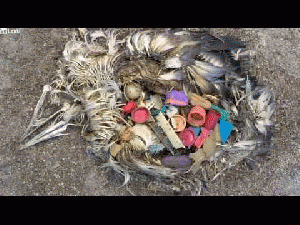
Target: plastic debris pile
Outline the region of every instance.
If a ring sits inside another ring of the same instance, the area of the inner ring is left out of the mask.
[[[54,118],[50,126],[26,142],[21,148],[25,148],[53,137],[63,135],[69,125],[82,126],[82,136],[90,143],[87,149],[88,153],[106,162],[103,166],[110,166],[115,170],[125,175],[125,184],[130,180],[130,174],[137,172],[162,178],[179,179],[185,175],[194,176],[201,172],[203,162],[208,161],[223,164],[222,171],[235,165],[251,154],[256,152],[269,141],[273,123],[271,119],[274,109],[273,96],[268,88],[254,83],[253,79],[241,65],[242,60],[250,60],[240,52],[246,46],[240,41],[224,37],[216,37],[203,30],[196,32],[180,29],[151,30],[137,31],[119,40],[116,29],[96,30],[79,29],[78,33],[66,45],[56,78],[51,86],[45,86],[43,94],[36,108],[31,122],[22,139],[26,139],[42,126]],[[52,104],[60,105],[61,109],[47,118],[39,118],[38,113],[49,91]]]

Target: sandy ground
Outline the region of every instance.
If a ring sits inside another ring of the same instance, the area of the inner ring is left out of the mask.
[[[60,55],[70,35],[71,29],[38,29],[21,29],[19,34],[0,34],[0,195],[131,195],[125,188],[119,188],[123,180],[122,176],[112,171],[101,171],[96,162],[85,153],[86,143],[80,136],[78,128],[71,128],[67,131],[71,134],[45,142],[24,150],[19,150],[19,139],[29,122],[36,104],[42,92],[43,85],[50,82],[56,68],[55,61]],[[300,166],[298,162],[300,155],[299,127],[300,123],[299,115],[300,105],[299,77],[300,65],[299,61],[300,51],[300,29],[223,29],[211,29],[212,32],[218,35],[223,34],[235,36],[248,41],[250,50],[255,51],[255,67],[254,72],[260,82],[269,85],[275,93],[277,104],[275,119],[279,125],[274,135],[274,148],[270,155],[256,159],[258,164],[254,170],[249,170],[238,167],[230,170],[203,189],[201,195],[300,195]],[[158,184],[156,186],[152,184],[147,191],[140,191],[140,195],[171,195],[170,191],[166,190]]]

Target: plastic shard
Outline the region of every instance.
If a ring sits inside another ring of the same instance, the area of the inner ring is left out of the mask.
[[[211,109],[215,110],[221,113],[221,120],[226,121],[230,120],[229,119],[229,114],[230,112],[226,110],[222,109],[218,106],[213,104],[211,104]]]
[[[188,98],[185,93],[184,91],[180,91],[172,90],[171,92],[167,93],[166,98],[166,103],[169,104],[177,105],[182,106],[188,105]]]
[[[202,161],[209,160],[212,158],[210,157],[214,157],[218,149],[217,148],[217,143],[220,142],[220,131],[219,124],[217,124],[212,132],[207,138],[204,142],[203,147],[204,148],[200,148],[194,153],[190,153],[190,158],[191,158],[196,161],[195,162],[191,167],[190,169],[194,174],[200,169],[201,163]]]
[[[220,132],[221,142],[224,144],[227,140],[230,134],[234,127],[231,123],[232,122],[221,120],[220,121]]]
[[[208,160],[215,155],[216,151],[217,143],[217,135],[218,129],[214,129],[213,131],[204,142],[203,147],[203,152],[205,153],[206,157]]]

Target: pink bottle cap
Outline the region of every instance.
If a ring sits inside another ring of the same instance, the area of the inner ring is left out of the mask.
[[[142,123],[146,122],[149,118],[150,117],[150,113],[148,109],[144,107],[140,107],[131,112],[131,116],[133,121],[137,123]]]
[[[221,117],[221,114],[218,112],[214,110],[209,110],[206,116],[206,120],[204,126],[206,128],[209,130],[215,129],[214,128]]]
[[[181,138],[182,143],[184,146],[188,146],[188,147],[194,144],[195,138],[196,138],[193,130],[189,128],[188,128],[184,130],[179,134],[180,140]]]
[[[197,137],[194,143],[194,147],[195,145],[198,149],[199,148],[204,144],[204,142],[210,134],[212,132],[204,127],[201,128],[201,132],[200,136]]]
[[[190,111],[188,115],[187,121],[192,125],[195,126],[200,126],[204,124],[205,122],[206,117],[206,113],[205,109],[200,106],[194,106]]]

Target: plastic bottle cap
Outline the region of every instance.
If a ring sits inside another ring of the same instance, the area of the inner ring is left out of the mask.
[[[180,115],[174,115],[171,119],[171,123],[173,127],[176,132],[179,132],[184,130],[186,126],[186,121],[184,117]]]
[[[190,146],[194,144],[195,139],[195,135],[193,130],[189,128],[188,128],[184,130],[179,134],[181,135],[179,135],[182,142],[184,146]]]
[[[142,123],[146,122],[149,118],[150,117],[150,113],[148,109],[144,107],[140,107],[138,108],[133,111],[132,110],[131,117],[132,115],[132,120],[137,123]]]
[[[140,86],[136,84],[130,84],[126,86],[124,92],[125,96],[129,99],[133,100],[139,98],[142,92],[142,90]]]
[[[204,124],[205,122],[206,117],[206,113],[205,109],[200,106],[196,106],[192,108],[189,114],[187,119],[190,124],[194,126],[200,126]]]
[[[135,108],[136,110],[137,105],[135,101],[134,100],[130,100],[132,101],[129,101],[126,105],[122,107],[123,112],[126,113],[131,113]]]

